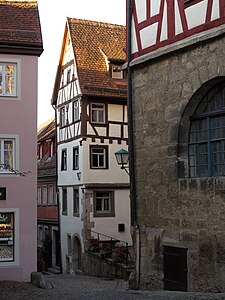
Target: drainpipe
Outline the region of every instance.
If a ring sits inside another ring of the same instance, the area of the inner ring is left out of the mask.
[[[53,105],[52,106],[55,112],[55,131],[56,149],[56,175],[55,179],[56,189],[57,205],[58,209],[58,224],[59,244],[59,261],[60,273],[62,273],[62,259],[61,252],[62,254],[61,247],[61,230],[60,213],[60,207],[59,198],[58,181],[58,143],[57,124],[57,112],[56,107],[57,106]]]
[[[132,36],[131,32],[132,26],[132,0],[127,0],[127,81],[128,93],[127,97],[128,117],[128,126],[129,148],[129,161],[130,183],[130,194],[131,216],[131,225],[134,229],[134,233],[136,236],[137,256],[136,259],[136,284],[138,289],[140,286],[140,231],[139,226],[137,220],[137,209],[136,194],[135,161],[134,144],[133,123],[133,119],[132,96],[132,75],[131,68],[130,64],[132,60],[132,55],[131,42]]]

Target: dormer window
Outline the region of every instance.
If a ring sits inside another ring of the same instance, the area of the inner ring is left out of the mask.
[[[123,71],[121,66],[119,65],[112,65],[111,70],[111,74],[112,78],[117,79],[123,79]]]

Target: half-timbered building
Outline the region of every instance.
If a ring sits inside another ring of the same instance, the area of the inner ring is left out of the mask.
[[[58,187],[60,207],[62,262],[63,271],[72,272],[82,267],[82,254],[87,249],[89,237],[96,237],[96,232],[105,235],[107,240],[111,237],[130,243],[129,176],[119,168],[116,162],[114,153],[121,148],[127,149],[128,139],[126,78],[121,68],[126,59],[125,48],[126,35],[124,26],[84,20],[68,18],[66,24],[61,53],[53,94],[52,103],[56,108],[57,114],[56,124],[57,132],[58,176]]]
[[[225,265],[225,218],[224,194],[225,182],[225,153],[224,149],[225,129],[225,80],[225,4],[224,0],[130,0],[128,4],[128,28],[129,34],[128,45],[128,60],[129,87],[132,91],[128,100],[131,104],[133,123],[131,134],[131,155],[135,158],[131,172],[132,202],[134,209],[135,246],[137,255],[136,284],[142,288],[163,288],[171,290],[208,291],[224,291],[225,281],[224,271]]]

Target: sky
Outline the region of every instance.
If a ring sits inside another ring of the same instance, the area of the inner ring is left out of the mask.
[[[72,17],[82,19],[98,21],[115,24],[125,25],[126,21],[126,0],[37,0],[38,2],[39,12],[41,24],[44,51],[39,59],[38,68],[38,125],[39,126],[54,116],[54,110],[51,105],[51,99],[61,48],[66,21],[66,17]]]

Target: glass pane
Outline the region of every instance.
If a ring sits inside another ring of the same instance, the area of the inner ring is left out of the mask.
[[[110,203],[109,199],[104,199],[104,209],[105,211],[109,211],[110,209]]]
[[[100,167],[104,167],[104,156],[103,155],[99,155],[99,165]]]
[[[13,168],[13,142],[11,141],[5,141],[4,144],[4,162],[5,166],[10,167],[8,168]]]
[[[96,211],[102,211],[102,199],[97,198],[96,201]]]
[[[15,70],[15,66],[13,65],[6,65],[5,70],[5,90],[6,94],[11,94],[9,95],[15,94],[14,83]]]

